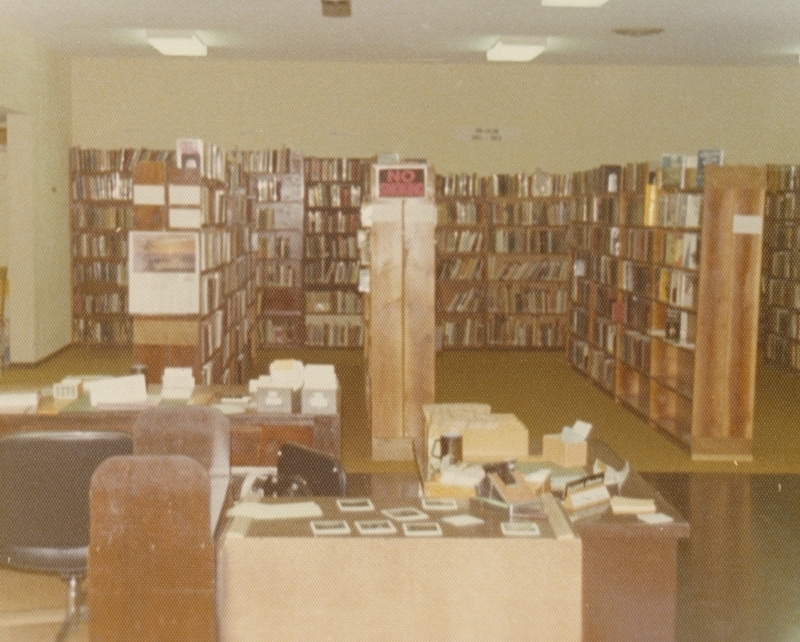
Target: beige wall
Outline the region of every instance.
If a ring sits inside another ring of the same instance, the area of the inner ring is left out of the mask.
[[[15,362],[34,362],[44,357],[70,342],[69,218],[68,161],[67,153],[70,141],[70,67],[67,60],[59,58],[19,32],[5,31],[0,26],[0,111],[7,113],[8,133],[7,149],[6,206],[0,213],[0,242],[3,246],[3,262],[8,264],[11,290],[6,311],[11,327],[11,359]]]
[[[287,145],[312,155],[365,156],[388,151],[431,160],[438,171],[501,172],[530,171],[538,167],[557,172],[590,168],[604,162],[626,162],[658,158],[662,152],[692,153],[703,147],[723,147],[728,163],[797,162],[800,158],[800,68],[633,67],[510,65],[481,65],[304,63],[142,58],[138,60],[82,59],[73,60],[73,143],[108,148],[127,146],[172,147],[178,137],[202,137],[228,148],[254,148]],[[467,134],[477,127],[498,127],[510,136],[502,142],[473,142]]]

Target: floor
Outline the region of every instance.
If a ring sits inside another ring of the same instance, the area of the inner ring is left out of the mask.
[[[800,407],[800,374],[760,366],[756,406],[756,460],[751,464],[697,465],[678,446],[650,429],[574,373],[552,354],[535,355],[511,353],[479,360],[474,356],[443,355],[437,358],[438,400],[488,400],[500,411],[518,411],[536,434],[558,429],[558,422],[570,423],[569,417],[594,420],[600,435],[629,460],[691,523],[691,538],[679,546],[676,640],[690,642],[787,642],[800,639],[800,529],[796,528],[800,507],[800,451],[795,423]],[[64,604],[65,589],[57,579],[0,569],[0,642],[37,642],[56,638],[59,610]],[[358,416],[346,415],[343,408],[343,456],[352,472],[371,472],[377,465],[369,462],[368,443]],[[344,392],[364,386],[350,355],[337,367]],[[546,392],[532,391],[531,379],[520,378],[517,368],[544,373]],[[33,380],[30,373],[0,373],[0,384],[12,378]],[[75,641],[88,639],[85,622],[69,639]],[[65,373],[85,372],[86,363],[72,360],[73,371],[64,365]],[[48,621],[42,625],[29,623],[40,616]],[[124,355],[117,367],[126,368]],[[356,415],[364,411],[356,405]]]

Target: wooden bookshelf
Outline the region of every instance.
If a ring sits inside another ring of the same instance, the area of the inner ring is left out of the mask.
[[[303,277],[305,324],[305,345],[317,347],[361,347],[363,343],[363,314],[362,297],[358,290],[359,264],[358,231],[360,227],[360,206],[369,184],[369,160],[357,158],[327,158],[307,157],[304,162],[305,176],[305,209]]]
[[[74,343],[95,344],[128,345],[131,340],[131,329],[127,303],[127,233],[132,223],[132,181],[131,170],[136,158],[133,150],[117,150],[83,149],[71,148],[69,161],[71,194],[70,214],[71,226],[72,339]]]
[[[437,182],[437,237],[436,241],[437,331],[439,348],[564,348],[567,324],[568,288],[571,270],[568,236],[575,205],[571,196],[555,193],[563,183],[562,178],[539,172],[532,175],[496,175],[480,178],[470,175],[441,176]]]
[[[250,241],[244,195],[238,184],[238,171],[222,150],[212,145],[204,145],[202,166],[179,168],[171,164],[151,161],[138,163],[134,171],[134,228],[129,235],[131,252],[130,304],[133,321],[133,357],[136,362],[145,365],[148,383],[158,383],[165,366],[191,367],[197,384],[241,383],[248,375],[250,356],[250,332],[253,322],[253,293],[250,268]]]
[[[641,177],[650,173],[645,163],[619,168],[622,192],[597,191],[609,174],[609,167],[596,171],[601,175],[579,181],[592,187],[581,199],[573,229],[573,267],[568,354],[571,364],[623,404],[690,448],[693,458],[746,459],[751,457],[753,400],[761,258],[760,213],[763,209],[764,171],[756,168],[706,167],[704,190],[648,190]]]
[[[767,361],[794,369],[800,369],[800,329],[797,324],[800,317],[800,165],[768,165],[767,170],[767,189],[765,209],[760,328],[760,343]]]
[[[255,346],[301,346],[305,343],[303,263],[305,242],[304,235],[304,182],[303,157],[299,152],[285,148],[242,152],[242,164],[247,179],[248,211],[253,265],[255,313],[254,342]]]

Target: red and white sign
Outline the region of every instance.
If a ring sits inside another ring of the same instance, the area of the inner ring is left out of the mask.
[[[388,198],[393,199],[424,198],[426,194],[427,174],[427,166],[416,164],[414,165],[376,166],[377,190],[377,198],[382,199]]]

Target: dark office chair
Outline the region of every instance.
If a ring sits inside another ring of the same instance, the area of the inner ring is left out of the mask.
[[[15,433],[0,437],[0,563],[19,569],[59,574],[69,585],[66,616],[56,640],[63,640],[78,622],[82,605],[80,584],[86,572],[89,537],[89,491],[91,478],[96,468],[110,456],[132,453],[132,438],[126,433],[96,431],[40,431]]]

